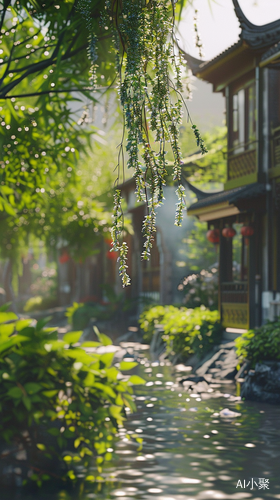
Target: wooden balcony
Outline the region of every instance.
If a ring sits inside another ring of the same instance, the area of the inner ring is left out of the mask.
[[[230,282],[222,283],[221,286],[221,301],[223,302],[240,303],[247,303],[248,299],[248,283],[244,281],[240,281],[238,282]]]
[[[256,173],[257,169],[256,154],[256,149],[249,149],[251,150],[244,151],[240,153],[236,153],[230,152],[228,159],[228,181],[230,181]]]

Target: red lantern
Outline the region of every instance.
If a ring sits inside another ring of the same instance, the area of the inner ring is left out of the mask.
[[[112,251],[107,251],[106,254],[107,259],[110,260],[117,260],[118,256],[118,252]]]
[[[62,264],[66,263],[70,260],[70,256],[68,252],[66,251],[68,250],[64,250],[60,256],[59,258],[59,262]]]
[[[254,233],[254,228],[251,226],[243,226],[240,231],[242,236],[247,237],[245,238],[252,236]]]
[[[236,230],[235,232],[234,228],[231,227],[227,227],[222,230],[222,235],[226,238],[233,238],[236,234]]]
[[[219,234],[219,230],[217,229],[208,230],[208,231],[206,235],[207,238],[211,243],[218,244],[220,240]]]
[[[118,256],[118,252],[109,250],[106,252],[106,256],[108,260],[117,260]],[[111,240],[113,239],[106,238],[104,242],[112,248],[113,241]]]

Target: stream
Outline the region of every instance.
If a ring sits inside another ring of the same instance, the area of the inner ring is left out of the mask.
[[[104,469],[103,476],[106,480],[104,484],[97,485],[88,483],[84,491],[59,491],[48,493],[43,488],[35,493],[29,493],[16,490],[13,497],[2,491],[1,500],[85,500],[118,500],[196,500],[219,499],[280,499],[280,406],[241,401],[236,394],[236,387],[232,382],[211,384],[208,392],[203,394],[189,394],[177,381],[172,365],[152,361],[146,345],[136,344],[134,348],[127,346],[128,352],[135,355],[140,362],[136,372],[146,380],[146,386],[135,386],[135,400],[137,411],[129,415],[124,427],[120,429],[119,439],[114,446],[114,458]],[[138,445],[133,439],[129,440],[126,435],[139,435],[143,440],[143,448],[138,450]],[[230,416],[231,411],[240,415]],[[80,478],[85,474],[81,471]]]

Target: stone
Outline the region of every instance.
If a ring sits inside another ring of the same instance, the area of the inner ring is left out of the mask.
[[[196,373],[201,376],[209,374],[215,379],[221,379],[230,380],[234,379],[237,371],[236,366],[238,362],[235,349],[236,348],[232,347],[229,349],[222,348],[217,352],[198,369],[197,368]]]
[[[200,376],[192,375],[187,376],[189,377],[185,377],[179,380],[179,383],[183,385],[185,387],[190,387],[200,382],[204,382],[207,383],[206,379],[204,377]]]
[[[197,374],[201,376],[205,375],[208,371],[209,373],[209,369],[216,367],[215,366],[216,361],[218,361],[221,355],[227,352],[225,349],[220,349],[219,351],[214,354],[211,358],[200,366],[196,371]]]
[[[280,404],[280,361],[265,361],[262,363],[257,363],[254,370],[250,370],[241,388],[241,397],[247,399],[245,400],[260,401],[272,404]]]
[[[183,382],[180,380],[179,379],[179,383],[182,384],[185,389],[189,389],[192,385],[193,387],[193,383],[192,381],[188,381],[184,380]]]
[[[227,368],[219,370],[219,372],[215,374],[214,373],[214,378],[218,379],[223,378],[221,379],[233,380],[235,376],[237,371],[235,366],[230,366]]]
[[[177,364],[179,365],[175,365],[175,370],[179,372],[191,372],[192,370],[192,366],[187,366],[183,364]]]
[[[207,392],[207,391],[209,387],[206,381],[201,381],[191,387],[191,388],[193,392],[201,394],[199,393]]]
[[[220,413],[219,413],[221,417],[226,418],[235,418],[242,415],[240,414],[242,413],[235,412],[226,408],[222,410],[221,409]]]

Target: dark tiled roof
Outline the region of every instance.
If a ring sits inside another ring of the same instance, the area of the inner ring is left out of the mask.
[[[252,49],[259,51],[263,51],[273,46],[271,50],[276,50],[275,47],[280,41],[280,19],[264,25],[255,25],[248,20],[244,14],[239,4],[239,0],[232,0],[237,18],[241,28],[241,32],[239,36],[239,40],[234,44],[212,59],[208,61],[202,61],[193,57],[186,53],[183,55],[194,75],[198,74],[233,52],[244,44],[244,43]],[[264,55],[265,59],[268,56]],[[268,52],[270,55],[270,48]]]
[[[280,42],[278,42],[263,54],[261,58],[261,61],[265,61],[275,54],[278,54],[276,53],[280,52]]]
[[[225,57],[227,55],[234,51],[238,48],[242,46],[242,40],[240,40],[216,56],[212,59],[207,61],[203,61],[191,56],[185,52],[184,53],[184,58],[187,62],[193,74],[195,75],[206,69]]]
[[[262,50],[276,43],[280,40],[280,19],[261,26],[252,24],[244,14],[239,4],[239,0],[232,0],[234,5],[235,12],[240,24],[241,30],[240,38],[246,42],[247,42],[250,47],[254,49],[258,49]]]
[[[188,211],[214,205],[225,202],[229,201],[229,204],[234,204],[241,200],[254,198],[261,194],[265,193],[265,185],[258,183],[254,183],[246,186],[239,187],[226,191],[210,194],[206,197],[202,198],[193,204],[188,208]]]
[[[238,48],[242,46],[242,40],[239,40],[239,41],[235,43],[222,52],[212,59],[208,61],[202,63],[199,67],[199,68],[198,72],[202,71],[206,69],[216,63],[223,58],[233,52]]]

